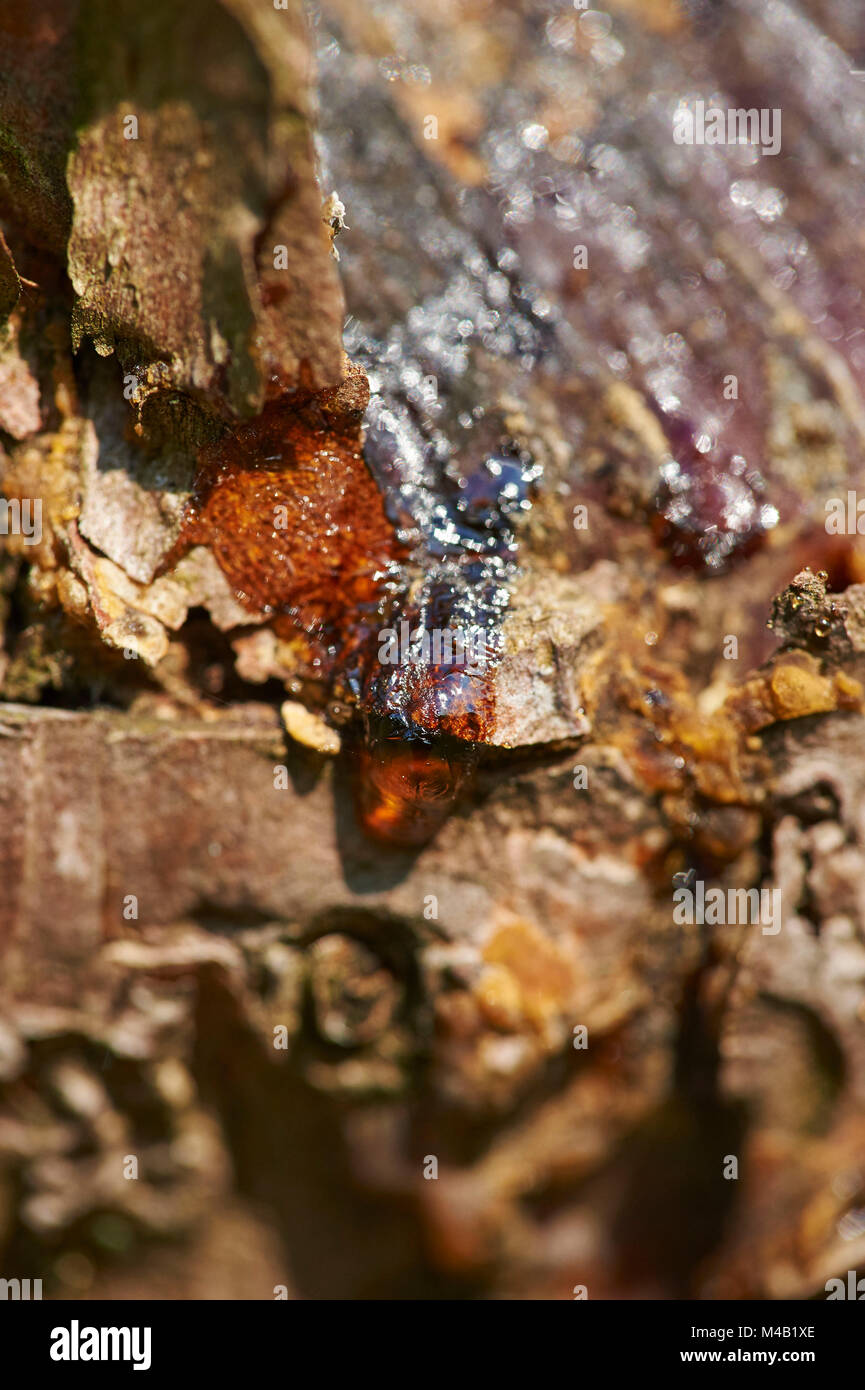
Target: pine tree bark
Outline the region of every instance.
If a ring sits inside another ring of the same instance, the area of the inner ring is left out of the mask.
[[[35,15],[0,0],[0,467],[5,498],[42,502],[41,535],[0,537],[0,971],[0,1265],[67,1297],[272,1297],[275,1285],[301,1297],[573,1297],[813,1297],[831,1276],[865,1264],[865,913],[862,842],[865,640],[861,553],[826,543],[823,494],[856,485],[864,433],[856,345],[820,334],[739,209],[758,194],[725,164],[722,207],[702,203],[655,127],[656,107],[623,114],[609,34],[544,11],[544,64],[533,7],[514,4],[494,34],[482,6],[448,27],[406,2],[376,16],[335,0],[318,17],[320,76],[317,111],[311,32],[300,3],[47,3]],[[294,400],[324,402],[312,426],[342,463],[359,460],[367,373],[364,487],[433,522],[455,479],[429,462],[444,438],[456,468],[481,458],[541,464],[545,481],[523,527],[490,675],[495,710],[451,814],[424,844],[374,844],[356,814],[365,706],[335,714],[284,631],[246,606],[212,541],[175,553],[203,458]],[[707,369],[684,375],[694,400],[729,368],[758,383],[729,424],[732,450],[764,450],[769,493],[737,498],[753,520],[713,575],[672,568],[691,539],[656,488],[671,446],[652,396],[652,368],[678,360],[683,342]],[[777,56],[748,0],[706,30],[707,7],[609,5],[633,72],[657,93],[670,70],[746,77],[771,95]],[[865,288],[841,158],[833,227],[818,219],[830,148],[854,139],[846,126],[815,129],[814,182],[752,215],[770,228],[784,200],[826,282]],[[697,877],[718,888],[781,891],[783,928],[675,924],[670,887]],[[522,164],[550,142],[563,169],[602,170],[578,228],[569,186]],[[818,76],[784,92],[793,124],[818,120]],[[614,347],[646,326],[641,375],[618,379]],[[336,264],[327,176],[347,204],[344,259]],[[598,273],[587,281],[571,250],[579,234]],[[777,538],[764,509],[796,497]],[[586,499],[595,526],[584,548],[574,518]],[[687,277],[665,296],[656,289],[669,262]],[[718,656],[727,635],[739,634],[738,663]],[[840,45],[842,19],[812,7]],[[320,131],[327,175],[316,175],[314,129]]]

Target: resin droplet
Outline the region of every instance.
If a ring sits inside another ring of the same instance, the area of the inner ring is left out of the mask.
[[[362,747],[357,760],[356,798],[359,820],[366,833],[378,841],[404,848],[419,847],[428,842],[448,817],[470,771],[470,762],[464,754],[423,743],[390,739]]]

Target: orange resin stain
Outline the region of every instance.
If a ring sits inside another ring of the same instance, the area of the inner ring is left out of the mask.
[[[237,426],[200,452],[198,472],[177,543],[162,564],[166,571],[194,544],[209,547],[238,600],[250,613],[267,619],[281,638],[305,642],[304,663],[334,689],[354,691],[368,732],[355,753],[356,810],[361,827],[376,841],[400,847],[421,846],[436,834],[471,775],[474,754],[464,743],[481,739],[492,718],[492,703],[485,672],[471,674],[461,666],[383,666],[378,657],[382,629],[394,620],[394,602],[405,587],[407,554],[386,514],[383,498],[363,459],[361,423],[369,392],[363,370],[349,365],[345,383],[333,392],[291,392],[269,402],[257,419]]]
[[[359,627],[374,620],[387,583],[403,554],[384,509],[383,499],[366,466],[362,453],[361,418],[368,396],[365,375],[351,367],[345,382],[337,389],[313,395],[307,392],[289,393],[267,404],[258,418],[241,425],[200,452],[198,473],[177,544],[166,561],[167,568],[193,544],[209,547],[238,600],[254,614],[274,618],[274,628],[286,638],[300,632],[337,650],[357,643]]]

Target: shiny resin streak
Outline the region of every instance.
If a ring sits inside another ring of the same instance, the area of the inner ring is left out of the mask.
[[[356,798],[360,823],[377,841],[412,847],[426,842],[446,818],[473,765],[472,742],[482,739],[493,718],[489,684],[483,668],[407,661],[390,666],[380,664],[381,634],[390,622],[447,622],[448,586],[438,584],[433,604],[406,599],[408,547],[399,540],[363,456],[360,423],[368,395],[364,372],[350,367],[345,383],[334,391],[289,393],[269,403],[258,418],[237,427],[201,452],[197,477],[178,542],[164,563],[169,569],[192,544],[208,546],[236,595],[253,617],[266,617],[279,636],[299,649],[302,667],[321,690],[362,705],[364,733],[355,752]]]

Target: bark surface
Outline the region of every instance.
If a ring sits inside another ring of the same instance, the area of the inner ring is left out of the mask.
[[[828,534],[824,506],[862,480],[861,98],[849,70],[865,39],[857,4],[610,2],[607,14],[459,2],[442,18],[412,0],[272,10],[256,3],[46,4],[35,18],[0,0],[0,480],[6,500],[42,502],[41,536],[0,535],[0,1266],[65,1297],[323,1297],[538,1297],[809,1298],[865,1262],[865,551],[860,534]],[[783,154],[675,144],[671,125],[680,99],[722,92],[731,106],[783,109]],[[489,639],[481,673],[371,666],[370,639],[403,616],[424,631],[474,623]],[[676,923],[672,892],[696,886],[781,893],[781,927]]]

